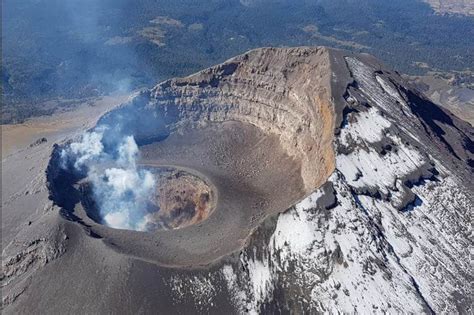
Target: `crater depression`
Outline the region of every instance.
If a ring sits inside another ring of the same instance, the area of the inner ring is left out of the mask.
[[[95,128],[71,142],[56,146],[47,171],[51,199],[62,207],[64,217],[76,221],[120,252],[168,266],[190,266],[207,264],[242,247],[251,233],[267,216],[284,211],[322,185],[334,169],[334,154],[332,144],[335,120],[330,95],[330,57],[325,48],[303,48],[255,50],[188,77],[165,81],[152,89],[140,92],[131,101],[116,108],[102,117]]]
[[[146,203],[141,225],[137,229],[150,232],[161,229],[177,229],[201,222],[206,219],[211,214],[215,207],[216,199],[215,189],[207,182],[197,175],[185,170],[172,167],[145,167],[153,174],[156,185],[153,190],[149,193],[149,199]],[[100,224],[106,224],[102,218],[100,206],[97,203],[93,185],[90,181],[84,180],[84,182],[80,183],[79,190],[81,194],[81,203],[86,213],[91,219]]]

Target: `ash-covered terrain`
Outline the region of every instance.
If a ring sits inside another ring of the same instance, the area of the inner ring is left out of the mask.
[[[98,117],[96,126],[82,125],[50,142],[24,148],[2,157],[2,167],[7,176],[21,178],[16,186],[2,191],[3,234],[2,311],[6,313],[216,313],[437,313],[473,313],[473,274],[471,269],[474,149],[472,127],[411,88],[399,74],[369,55],[319,47],[259,48],[187,77],[167,80]],[[20,161],[36,166],[26,170]]]

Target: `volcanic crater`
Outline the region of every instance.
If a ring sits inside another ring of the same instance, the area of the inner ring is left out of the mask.
[[[195,172],[174,167],[156,167],[148,166],[144,168],[152,173],[156,182],[156,186],[146,204],[145,225],[141,228],[145,231],[151,232],[157,230],[166,230],[183,228],[200,222],[207,219],[215,208],[217,194],[213,185],[202,175]],[[80,192],[80,202],[86,212],[87,216],[99,224],[105,224],[95,197],[92,183],[86,179],[79,183],[78,188]]]
[[[330,95],[330,58],[327,48],[299,48],[277,49],[268,48],[255,50],[188,77],[168,80],[151,89],[140,92],[130,101],[104,115],[97,124],[118,127],[104,133],[105,140],[117,132],[134,137],[140,152],[139,166],[151,170],[157,180],[157,187],[149,203],[150,211],[147,232],[113,229],[103,225],[95,213],[93,197],[77,176],[66,176],[59,168],[53,154],[48,171],[51,198],[64,208],[66,216],[83,224],[120,252],[167,266],[193,266],[207,264],[242,247],[253,230],[268,216],[284,211],[322,185],[334,169],[333,141],[335,117]],[[65,191],[71,197],[65,201]]]

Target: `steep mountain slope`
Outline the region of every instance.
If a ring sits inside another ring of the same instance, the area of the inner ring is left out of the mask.
[[[224,267],[223,271],[236,300],[243,295],[250,301],[250,308],[256,311],[281,309],[299,312],[307,310],[338,312],[367,312],[469,313],[472,308],[472,278],[468,248],[472,247],[472,169],[465,164],[472,163],[472,130],[447,114],[425,102],[411,91],[404,90],[397,75],[383,68],[372,60],[350,56],[345,58],[352,82],[344,95],[348,103],[336,144],[337,148],[336,169],[324,187],[276,219],[275,225],[254,237],[256,243],[242,254],[241,267],[247,266],[247,273],[233,272],[240,269],[230,266]],[[425,116],[417,110],[416,106],[429,106]],[[459,145],[459,150],[451,148],[451,144]],[[334,63],[343,60],[336,57]],[[437,115],[435,123],[431,115]]]
[[[111,133],[103,132],[105,148],[117,134],[133,135],[142,154],[140,163],[184,167],[203,175],[215,187],[217,206],[206,221],[180,229],[145,232],[114,229],[93,217],[81,197],[80,183],[85,175],[61,164],[61,153],[73,144],[80,145],[80,137],[67,136],[55,146],[47,169],[38,170],[42,188],[35,192],[38,201],[48,193],[54,204],[17,234],[12,231],[6,236],[10,242],[3,252],[3,309],[7,314],[20,312],[153,313],[158,310],[188,313],[386,312],[441,313],[472,313],[473,277],[469,254],[472,247],[473,173],[473,128],[407,87],[400,76],[370,56],[323,48],[258,48],[191,76],[166,81],[101,117],[95,132],[105,125],[112,126]],[[3,196],[2,214],[9,217],[19,205],[28,208],[27,196]],[[2,160],[2,167],[12,168],[18,158],[43,159],[28,148]],[[32,213],[38,208],[30,203]]]
[[[426,75],[428,76],[408,77],[408,80],[415,85],[417,89],[423,92],[423,94],[429,97],[431,101],[446,108],[460,118],[474,126],[474,89],[467,84],[464,84],[467,86],[460,86],[455,83],[457,78],[453,77],[449,80],[435,75]]]

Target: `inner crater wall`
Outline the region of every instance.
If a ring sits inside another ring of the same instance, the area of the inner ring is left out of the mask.
[[[278,49],[270,48],[257,49],[231,59],[224,63],[204,70],[188,77],[168,80],[149,90],[141,92],[130,102],[104,116],[100,123],[119,123],[120,127],[133,134],[139,144],[153,142],[183,128],[204,126],[210,122],[234,121],[253,124],[266,133],[278,135],[283,147],[289,155],[301,164],[301,175],[307,194],[322,185],[334,169],[333,141],[335,116],[331,96],[331,76],[329,52],[326,48],[311,47]]]

